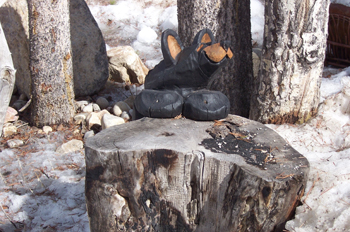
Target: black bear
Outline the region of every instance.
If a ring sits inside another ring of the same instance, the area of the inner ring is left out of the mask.
[[[224,41],[220,43],[216,43],[212,32],[208,29],[204,29],[197,33],[191,46],[184,48],[176,32],[172,30],[167,30],[163,32],[161,40],[161,46],[164,59],[149,72],[145,79],[145,89],[136,97],[134,105],[135,118],[138,119],[142,117],[165,118],[170,118],[175,117],[181,114],[185,117],[196,120],[217,120],[227,117],[230,107],[229,99],[223,93],[216,91],[212,91],[205,89],[209,80],[227,60],[232,58],[233,55],[228,41]]]

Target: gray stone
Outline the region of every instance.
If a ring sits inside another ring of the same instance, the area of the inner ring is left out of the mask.
[[[14,108],[17,110],[19,110],[24,106],[26,106],[24,105],[28,102],[22,100],[18,100],[14,102],[12,106]]]
[[[102,128],[103,130],[116,125],[124,124],[125,122],[125,120],[123,118],[116,116],[108,114],[104,114],[106,115],[103,115],[101,122]]]
[[[95,103],[92,104],[93,110],[94,112],[98,112],[102,110],[101,109],[99,105]]]
[[[16,148],[21,146],[25,144],[24,143],[22,140],[16,139],[12,139],[7,141],[7,145],[11,148]]]
[[[128,104],[128,105],[132,110],[133,106],[135,99],[136,96],[135,95],[131,95],[131,96],[124,100],[124,102]]]
[[[5,118],[4,123],[17,121],[18,119],[19,118],[18,113],[14,108],[10,107],[8,107],[7,110]]]
[[[128,46],[121,46],[114,48],[110,49],[107,53],[109,60],[109,79],[115,81],[119,82],[132,83],[143,84],[145,77],[149,71],[147,67],[143,63],[132,47]]]
[[[125,111],[123,111],[120,117],[127,121],[129,121],[131,119],[129,113]]]
[[[57,148],[56,152],[64,154],[65,153],[74,152],[79,150],[83,148],[83,142],[79,140],[75,139],[73,139],[68,142],[63,144],[59,147]]]
[[[99,97],[98,99],[97,97],[96,103],[99,105],[100,109],[106,109],[109,105],[109,103],[107,99],[103,97]]]
[[[49,126],[44,126],[42,129],[45,134],[47,134],[53,131],[51,127]]]
[[[89,103],[89,104],[83,107],[82,112],[87,113],[89,113],[93,112],[93,103]]]
[[[76,97],[90,95],[100,90],[105,84],[108,78],[108,60],[106,50],[106,46],[100,30],[87,5],[84,0],[70,0],[70,6],[71,38],[73,59],[74,89]],[[0,9],[0,18],[8,43],[11,53],[12,51],[13,61],[16,71],[16,84],[20,93],[24,93],[29,98],[31,94],[31,85],[29,65],[29,37],[28,8],[26,0],[8,0]]]
[[[17,133],[17,127],[12,125],[13,124],[6,124],[3,126],[2,133],[3,137],[7,137]]]

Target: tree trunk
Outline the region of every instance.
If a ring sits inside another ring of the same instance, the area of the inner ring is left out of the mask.
[[[247,117],[249,116],[249,111],[251,88],[253,78],[252,63],[251,27],[250,18],[250,1],[239,1],[229,0],[225,1],[215,0],[177,0],[178,10],[178,15],[179,27],[178,32],[181,39],[185,46],[190,45],[196,33],[204,28],[208,28],[212,30],[217,41],[226,40],[230,40],[232,49],[234,56],[228,63],[209,83],[209,88],[223,92],[229,98],[231,106],[231,113]]]
[[[9,50],[5,36],[0,22],[0,79],[0,100],[1,98],[0,105],[0,138],[2,134],[2,130],[8,106],[10,102],[13,90],[15,83],[15,70],[13,64],[11,53]],[[0,8],[3,3],[4,2],[0,2]]]
[[[190,231],[224,232],[229,231],[282,231],[284,223],[293,216],[293,212],[303,194],[309,170],[309,162],[275,132],[260,123],[237,116],[229,115],[226,119],[216,122],[194,122],[188,119],[171,120],[146,118],[104,130],[86,141],[86,177],[85,192],[91,231],[179,231],[183,232]]]
[[[319,101],[319,95],[320,79],[324,64],[328,22],[328,12],[329,0],[270,0],[265,2],[265,27],[263,49],[258,78],[254,82],[254,92],[252,96],[250,118],[265,123],[274,123],[278,124],[287,123],[302,123],[306,121],[316,114]]]
[[[30,69],[32,81],[32,108],[31,123],[37,126],[52,124],[66,123],[70,121],[74,114],[74,97],[73,82],[72,59],[70,34],[69,13],[69,0],[28,0],[30,32]]]

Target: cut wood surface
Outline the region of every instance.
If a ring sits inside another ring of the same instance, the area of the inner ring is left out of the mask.
[[[277,133],[261,124],[238,116],[229,115],[225,120],[213,122],[198,122],[186,119],[154,119],[146,118],[106,129],[87,141],[86,146],[86,198],[91,231],[265,231],[282,230],[284,223],[292,214],[304,192],[309,166],[308,161],[281,138]]]

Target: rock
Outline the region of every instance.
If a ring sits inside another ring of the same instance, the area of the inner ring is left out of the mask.
[[[18,100],[11,106],[17,110],[19,110],[23,107],[24,107],[27,102],[22,100]]]
[[[74,89],[76,97],[90,95],[99,91],[105,84],[108,78],[108,60],[106,50],[106,46],[99,28],[87,5],[84,0],[70,0],[70,23],[72,50],[73,57]],[[29,35],[28,8],[26,0],[8,0],[0,9],[0,18],[8,43],[13,58],[13,62],[16,70],[16,84],[20,93],[24,93],[28,98],[31,94],[31,85],[29,65]]]
[[[75,97],[91,95],[99,91],[106,84],[109,75],[108,68],[108,59],[106,49],[106,45],[99,27],[84,0],[70,0],[70,15],[72,44],[73,62],[74,83]]]
[[[91,102],[84,100],[80,100],[82,101],[76,101],[75,104],[76,109],[84,110],[83,109],[84,107],[90,103]]]
[[[15,139],[10,139],[12,140],[8,140],[7,143],[8,147],[11,148],[16,148],[21,146],[25,143],[21,140]]]
[[[128,112],[124,111],[123,111],[120,117],[124,119],[125,121],[129,121],[130,120],[130,116]]]
[[[101,123],[102,127],[103,130],[116,125],[124,124],[125,122],[125,120],[123,118],[116,116],[108,114],[104,114],[106,115],[103,115]]]
[[[12,125],[13,124],[7,124],[7,125],[5,124],[3,128],[3,134],[2,132],[3,137],[7,137],[17,133],[17,127]]]
[[[118,102],[114,105],[112,110],[113,114],[117,116],[121,116],[122,112],[124,111],[129,112],[131,108],[130,107],[128,104],[123,101],[120,101]]]
[[[17,121],[18,119],[19,118],[18,113],[14,108],[10,107],[8,107],[7,110],[5,118],[4,123]]]
[[[131,96],[124,100],[124,102],[128,104],[128,105],[132,110],[134,102],[135,101],[135,97],[136,96],[132,95]]]
[[[123,113],[121,112],[123,112],[117,104],[116,103],[113,107],[112,111],[114,115],[119,116]]]
[[[99,112],[93,112],[88,115],[86,120],[88,129],[89,130],[95,125],[101,126],[101,122],[102,118],[105,114],[110,114],[107,110],[103,110]]]
[[[208,121],[197,122],[187,119],[158,119],[146,118],[106,129],[86,141],[85,149],[86,161],[86,175],[85,194],[91,231],[128,231],[128,228],[135,228],[140,231],[273,231],[277,228],[281,228],[291,215],[304,193],[309,169],[308,161],[275,132],[260,123],[237,116],[230,115],[225,119],[216,122]]]
[[[93,106],[93,110],[94,112],[98,112],[102,110],[101,109],[99,105],[95,103],[93,103],[92,106]]]
[[[53,131],[52,128],[53,127],[48,126],[44,126],[42,129],[45,134],[49,134],[48,133]]]
[[[147,67],[143,63],[132,47],[128,46],[121,46],[119,47],[110,49],[107,53],[109,61],[109,79],[115,81],[119,82],[132,83],[143,84],[145,77],[149,71]]]
[[[95,134],[93,130],[89,131],[87,131],[84,135],[84,141],[85,141],[89,138],[94,136]]]
[[[86,122],[88,130],[90,130],[94,125],[98,125],[101,126],[101,119],[99,117],[98,113],[93,112],[89,114],[86,120]]]
[[[86,119],[89,114],[90,113],[80,113],[74,116],[74,123],[76,124],[80,124],[84,122],[85,122]]]
[[[100,108],[101,109],[106,109],[109,105],[109,103],[107,99],[103,97],[98,97],[100,98],[97,98],[96,102]]]
[[[27,96],[25,95],[27,94],[22,94],[19,96],[19,100],[21,100],[27,102],[28,100]]]
[[[74,152],[79,150],[83,148],[83,142],[79,140],[74,139],[70,141],[61,145],[61,146],[57,148],[56,152],[59,153],[66,154],[64,153]]]
[[[89,104],[83,107],[82,112],[87,113],[89,113],[93,112],[93,103],[89,103]]]

